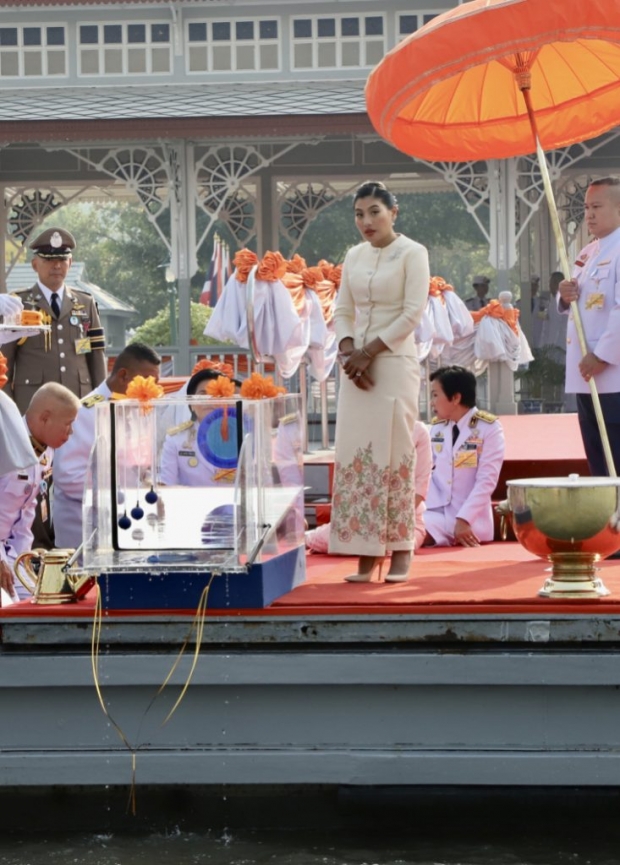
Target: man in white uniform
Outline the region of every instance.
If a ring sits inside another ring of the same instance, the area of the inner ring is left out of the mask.
[[[566,392],[577,394],[577,410],[584,447],[592,476],[608,476],[608,471],[590,392],[589,381],[593,378],[597,387],[616,472],[620,472],[620,184],[619,178],[607,177],[591,182],[585,197],[585,217],[589,231],[596,238],[579,253],[570,279],[562,281],[559,286],[558,311],[568,315],[566,367]],[[577,302],[586,339],[587,353],[582,357],[574,320],[569,308],[572,301]]]
[[[89,456],[95,441],[95,406],[100,402],[111,399],[112,393],[125,394],[130,381],[137,376],[159,378],[161,358],[150,346],[140,343],[132,343],[124,348],[116,359],[111,373],[108,378],[83,399],[74,426],[74,433],[69,442],[57,451],[54,461],[54,495],[53,518],[57,547],[76,549],[82,542],[82,503]]]
[[[33,538],[32,529],[38,493],[42,492],[51,468],[54,450],[64,444],[71,435],[72,425],[79,409],[79,399],[65,387],[55,382],[50,382],[43,385],[34,395],[26,412],[23,422],[38,460],[34,465],[12,471],[0,477],[0,587],[11,596],[20,598],[28,596],[27,591],[13,575],[13,565],[18,555],[31,549]]]
[[[491,497],[496,487],[504,457],[505,450],[503,430],[497,417],[475,408],[476,380],[473,373],[460,366],[441,367],[431,374],[431,402],[435,416],[431,428],[431,442],[433,453],[433,469],[426,505],[425,519],[427,532],[426,544],[475,546],[493,540],[494,529]]]
[[[0,391],[0,476],[17,469],[23,469],[36,464],[37,459],[16,404],[5,394]],[[15,316],[20,316],[24,306],[19,298],[4,294],[0,294],[0,315],[4,319],[11,318]],[[24,333],[0,330],[0,345],[19,339]],[[0,373],[0,390],[8,379]]]

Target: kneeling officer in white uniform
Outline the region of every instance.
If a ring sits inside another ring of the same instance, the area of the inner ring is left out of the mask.
[[[494,530],[491,496],[496,487],[504,457],[505,446],[503,430],[496,416],[476,408],[476,380],[473,373],[460,366],[438,368],[431,376],[431,403],[435,415],[431,427],[431,441],[433,453],[433,468],[427,500],[425,517],[427,536],[425,544],[475,546],[493,540]]]

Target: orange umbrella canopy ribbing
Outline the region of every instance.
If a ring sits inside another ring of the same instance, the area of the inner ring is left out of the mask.
[[[620,0],[473,0],[439,16],[391,50],[371,73],[366,86],[367,111],[377,132],[401,151],[429,161],[466,161],[523,155],[535,151],[531,122],[521,89],[528,89],[541,147],[549,150],[594,137],[620,124]]]

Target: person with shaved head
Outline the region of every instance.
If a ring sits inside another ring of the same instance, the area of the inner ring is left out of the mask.
[[[577,256],[570,278],[559,283],[558,310],[568,316],[566,366],[566,392],[576,394],[578,418],[589,468],[592,476],[607,476],[608,471],[590,389],[591,379],[596,383],[616,471],[620,471],[620,178],[605,177],[591,182],[585,194],[585,221],[593,239]],[[570,306],[573,301],[578,304],[588,350],[583,358]]]
[[[80,403],[77,397],[64,386],[54,382],[50,382],[41,386],[34,394],[26,411],[23,422],[37,459],[36,463],[0,476],[0,588],[14,599],[27,596],[27,592],[13,575],[14,562],[20,554],[31,549],[33,540],[32,526],[35,515],[37,500],[40,494],[43,511],[48,508],[47,491],[51,472],[54,449],[62,446],[69,438]]]

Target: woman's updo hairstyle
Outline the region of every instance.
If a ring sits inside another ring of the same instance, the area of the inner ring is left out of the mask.
[[[357,190],[354,197],[354,205],[358,199],[370,197],[380,200],[389,210],[397,206],[397,200],[395,195],[391,193],[383,183],[379,181],[365,181]]]

